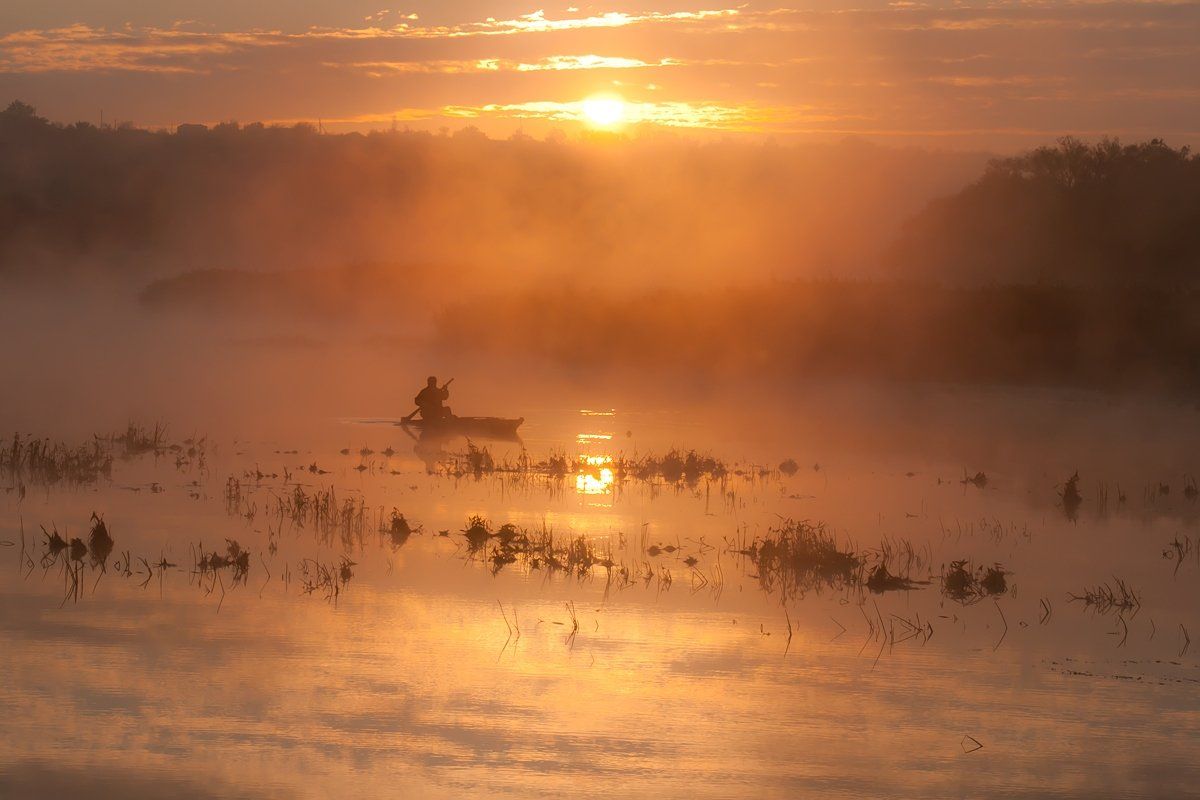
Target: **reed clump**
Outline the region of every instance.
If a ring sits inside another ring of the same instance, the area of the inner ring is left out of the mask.
[[[1077,471],[1063,484],[1059,494],[1064,513],[1069,520],[1074,521],[1083,502],[1083,498],[1078,486],[1080,478]]]
[[[303,559],[300,564],[300,587],[305,594],[321,594],[327,602],[336,604],[341,594],[354,576],[353,568],[357,563],[343,555],[338,562],[325,562],[310,558]]]
[[[337,538],[346,549],[362,545],[367,527],[368,516],[363,498],[356,495],[340,498],[333,487],[309,490],[298,484],[288,493],[277,497],[274,512],[281,520],[289,521],[298,528],[310,528],[316,531],[323,543],[328,544]]]
[[[227,569],[231,570],[233,585],[244,583],[248,575],[250,564],[250,552],[242,547],[236,540],[226,539],[226,548],[223,553],[217,551],[205,552],[202,542],[194,548],[194,574],[216,578],[218,572]]]
[[[785,596],[826,588],[851,588],[857,585],[864,559],[849,549],[840,548],[833,534],[826,530],[823,524],[788,519],[780,526],[770,528],[766,535],[756,539],[740,552],[748,557],[757,570],[760,583],[766,591],[780,590]]]
[[[886,563],[879,563],[871,571],[865,585],[870,592],[880,594],[891,591],[903,591],[918,588],[919,583],[907,577],[894,575],[889,571]]]
[[[107,524],[97,513],[93,512],[91,518],[92,525],[89,537],[88,545],[92,559],[92,565],[104,570],[115,543],[108,530]]]
[[[413,533],[420,531],[420,526],[412,526],[403,514],[394,507],[387,521],[380,524],[380,532],[386,536],[389,543],[393,549],[397,549],[405,545]]]
[[[96,438],[85,444],[73,446],[44,439],[22,437],[18,432],[0,452],[0,476],[13,483],[27,483],[37,485],[53,485],[61,483],[76,485],[88,485],[111,477],[113,458],[111,451],[102,439]]]
[[[166,426],[156,425],[151,431],[131,423],[124,432],[118,434],[94,435],[90,441],[75,445],[16,434],[6,443],[0,446],[0,477],[15,485],[29,484],[51,486],[61,484],[81,486],[111,479],[114,458],[130,459],[151,453],[156,455],[176,453],[176,467],[182,468],[197,463],[203,465],[205,454],[205,439],[188,439],[182,444],[170,444],[166,438]]]
[[[581,579],[591,576],[596,568],[602,567],[611,571],[616,565],[610,550],[600,548],[594,540],[582,534],[565,537],[556,535],[553,529],[547,526],[534,530],[522,528],[512,523],[506,523],[495,529],[489,521],[479,516],[471,516],[462,532],[466,539],[469,558],[481,558],[489,563],[494,574],[511,565],[517,565],[527,570],[569,574]]]
[[[1008,590],[1007,576],[1011,574],[998,564],[973,568],[967,560],[952,561],[948,569],[944,570],[941,579],[943,595],[948,598],[965,605],[971,605],[983,599],[1005,594]]]
[[[1124,581],[1114,576],[1113,583],[1105,583],[1083,589],[1080,594],[1069,594],[1068,599],[1072,602],[1082,602],[1089,609],[1100,614],[1116,613],[1122,615],[1130,612],[1135,613],[1140,609],[1140,594]]]
[[[664,455],[619,455],[611,457],[584,456],[572,457],[563,452],[552,452],[545,460],[534,461],[524,452],[514,461],[497,461],[487,447],[468,442],[466,452],[448,455],[439,464],[439,472],[450,477],[481,476],[497,474],[562,480],[571,475],[591,472],[601,465],[611,472],[614,482],[618,484],[630,479],[648,483],[660,481],[669,484],[694,486],[702,480],[720,481],[730,474],[730,468],[720,459],[691,450],[672,449]]]

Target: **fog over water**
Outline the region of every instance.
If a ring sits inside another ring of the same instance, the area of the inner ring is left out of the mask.
[[[176,134],[56,127],[13,108],[0,116],[0,488],[0,711],[0,797],[143,797],[518,796],[703,797],[1186,796],[1197,784],[1200,503],[1196,388],[1200,335],[1192,278],[1200,245],[1178,200],[1196,180],[1196,158],[1162,144],[1062,143],[987,165],[986,156],[846,144],[809,146],[598,137],[585,141],[490,140],[477,133],[325,136],[311,130],[246,128]],[[429,374],[447,382],[454,415],[502,418],[456,428],[399,426]],[[1075,247],[1103,227],[1105,247]],[[1158,215],[1127,215],[1150,196]]]

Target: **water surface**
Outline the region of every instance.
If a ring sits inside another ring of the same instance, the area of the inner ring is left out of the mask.
[[[1003,429],[987,424],[988,409],[1013,397],[950,395],[935,401],[963,413],[896,428],[884,413],[844,405],[729,424],[728,408],[621,409],[599,398],[585,408],[532,408],[522,442],[478,442],[498,465],[566,457],[566,473],[471,471],[465,440],[452,441],[433,475],[400,429],[359,419],[320,419],[267,439],[240,431],[212,432],[200,447],[116,459],[109,477],[81,484],[9,480],[0,525],[8,576],[0,585],[0,710],[0,786],[7,796],[375,797],[548,796],[848,797],[1182,796],[1196,791],[1200,664],[1188,639],[1200,633],[1195,493],[1188,492],[1190,441],[1128,425],[1127,409],[1092,398],[1022,396]],[[786,527],[788,519],[821,526],[842,548],[909,580],[908,589],[881,592],[837,582],[772,583],[746,551]],[[464,531],[473,517],[586,542],[606,563],[578,572],[520,560],[497,564],[494,539],[473,552]],[[676,447],[722,461],[725,474],[680,479],[619,477],[614,464]],[[86,542],[93,512],[102,516],[115,544],[103,565],[47,557],[42,527]],[[960,560],[973,576],[995,566],[1005,577],[1001,590],[955,598],[944,579]],[[287,512],[298,488],[308,498],[332,490],[338,512],[325,524]],[[1136,596],[1136,606],[1113,608],[1072,598],[1119,582]],[[230,541],[248,555],[244,567],[197,568],[202,554],[230,554]],[[1066,509],[1060,492],[1077,469],[1082,503]],[[1080,411],[1075,424],[1046,429],[1065,404]],[[417,530],[405,538],[389,533],[393,509]]]

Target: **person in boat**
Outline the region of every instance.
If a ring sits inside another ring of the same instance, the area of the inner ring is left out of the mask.
[[[438,421],[443,420],[451,416],[451,410],[445,403],[449,396],[448,384],[439,387],[436,376],[430,376],[427,380],[427,385],[415,396],[415,403],[423,420],[432,421]]]

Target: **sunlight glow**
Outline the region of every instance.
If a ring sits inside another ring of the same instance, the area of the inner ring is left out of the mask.
[[[615,127],[626,120],[626,104],[621,98],[612,95],[592,96],[582,102],[582,113],[587,123],[593,127],[608,128]]]
[[[612,488],[615,481],[615,476],[612,467],[613,458],[609,456],[581,456],[580,461],[581,470],[576,476],[576,492],[580,494],[589,495],[607,494]]]
[[[512,104],[489,104],[482,106],[444,106],[440,111],[446,117],[464,119],[488,119],[543,120],[553,122],[579,122],[601,128],[615,129],[617,125],[605,126],[596,122],[592,112],[602,119],[620,113],[620,125],[656,125],[664,127],[721,130],[766,130],[802,120],[809,124],[823,120],[819,115],[809,114],[801,117],[792,109],[746,106],[725,106],[707,103],[697,104],[682,102],[630,102],[611,95],[597,95],[582,101],[561,102],[555,101],[534,101]]]

